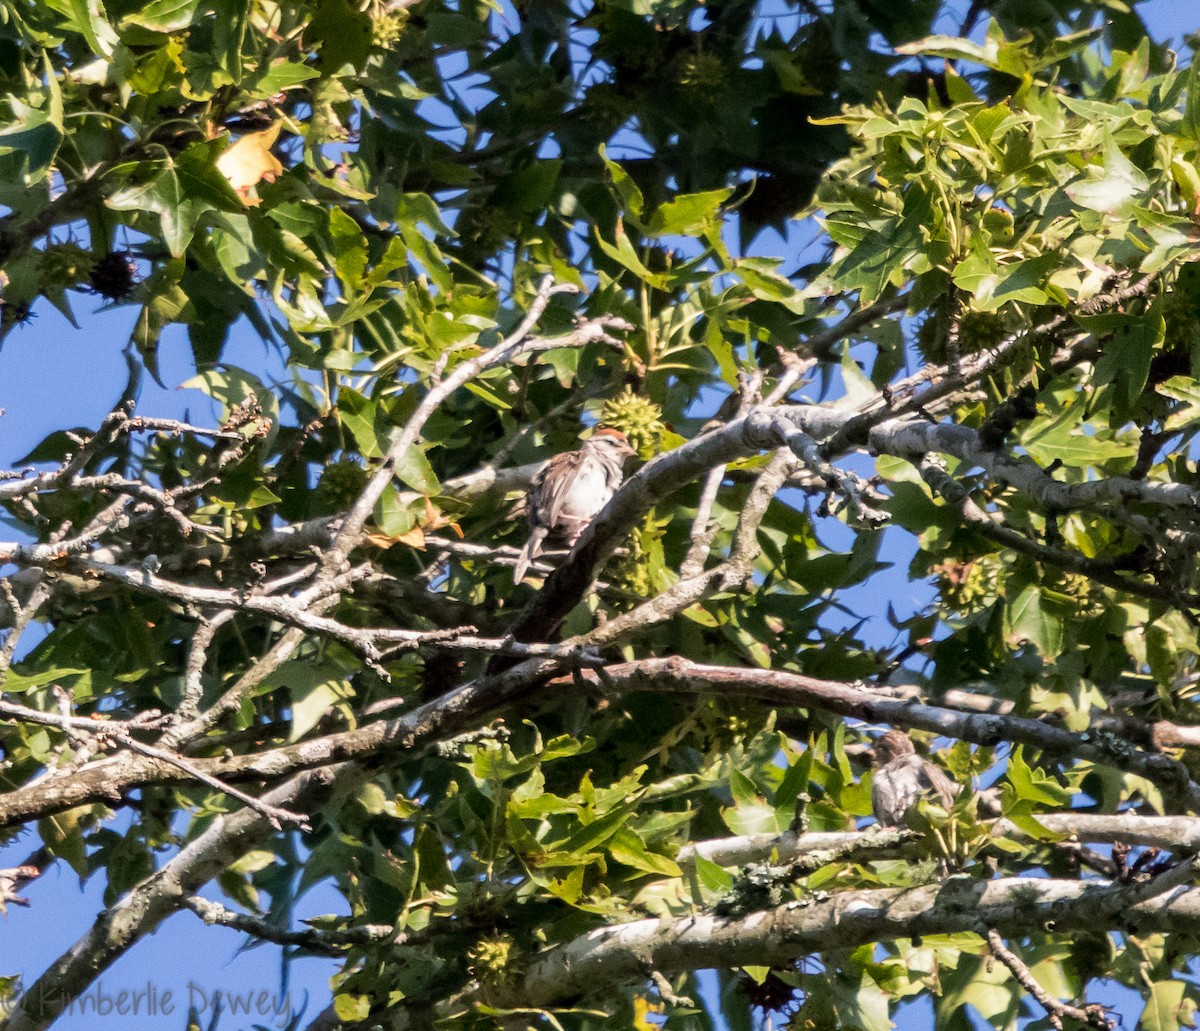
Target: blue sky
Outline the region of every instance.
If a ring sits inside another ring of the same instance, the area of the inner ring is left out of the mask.
[[[11,334],[0,350],[0,468],[9,468],[52,430],[75,426],[94,427],[120,396],[126,385],[125,347],[135,314],[132,308],[95,312],[96,298],[75,297],[81,328],[77,330],[48,305],[41,305],[30,325]],[[120,993],[142,992],[139,1016],[79,1014],[64,1016],[56,1026],[66,1031],[94,1031],[109,1027],[132,1031],[183,1029],[189,1000],[210,1009],[213,991],[221,989],[258,1005],[260,992],[266,992],[267,1013],[249,1020],[228,1014],[220,1021],[220,1031],[231,1031],[254,1024],[281,1026],[271,1008],[278,1005],[281,954],[275,946],[239,951],[244,937],[227,929],[203,927],[198,918],[186,911],[168,920],[157,933],[139,944],[102,976],[98,992],[114,1007]],[[81,888],[73,872],[59,864],[27,889],[30,909],[12,908],[0,928],[0,975],[22,972],[28,984],[90,927],[93,918],[103,907],[101,878],[97,877]],[[163,387],[146,378],[139,397],[138,413],[212,423],[217,415],[210,399],[197,391],[177,388],[195,372],[182,330],[167,331],[160,353]],[[289,1003],[297,1009],[310,997],[303,1027],[329,1001],[328,978],[337,965],[325,959],[298,960],[291,970]],[[1177,38],[1200,27],[1200,10],[1179,0],[1151,0],[1139,7],[1156,36]],[[243,325],[236,332],[227,360],[251,369],[271,366],[271,351]],[[332,891],[317,889],[301,903],[299,917],[340,910],[340,898]],[[0,867],[17,864],[38,844],[35,835],[28,832],[0,851]],[[1129,1028],[1141,1007],[1128,996],[1111,996]],[[903,1014],[901,1028],[928,1027],[928,1008],[917,1007]],[[151,986],[160,1008],[156,1016],[146,1014]],[[882,616],[887,597],[879,599],[874,615]],[[896,556],[902,571],[908,557]],[[915,599],[896,599],[909,608]]]

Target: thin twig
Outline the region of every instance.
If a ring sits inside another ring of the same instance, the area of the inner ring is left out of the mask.
[[[1038,982],[1026,964],[1014,953],[1006,947],[1002,938],[995,929],[990,928],[985,932],[990,952],[1007,967],[1017,981],[1045,1010],[1050,1024],[1059,1031],[1063,1028],[1062,1018],[1066,1016],[1087,1026],[1107,1031],[1112,1031],[1116,1024],[1105,1014],[1104,1006],[1095,1002],[1081,1007],[1060,1001],[1047,993]]]
[[[718,526],[711,521],[711,515],[725,472],[725,465],[719,465],[708,471],[692,523],[689,550],[680,567],[680,576],[685,579],[698,575],[702,570]]]
[[[312,928],[301,931],[292,931],[277,927],[260,918],[234,911],[214,901],[193,895],[181,899],[181,905],[193,912],[209,925],[219,925],[232,928],[262,940],[285,946],[293,946],[331,956],[343,955],[347,948],[388,943],[395,945],[412,944],[412,937],[390,925],[364,925],[338,930],[320,930]]]
[[[136,722],[130,721],[123,724],[114,721],[89,719],[62,713],[49,713],[6,701],[0,701],[0,717],[54,727],[69,735],[84,734],[110,740],[131,751],[175,767],[194,779],[243,802],[266,817],[277,829],[287,822],[307,829],[309,825],[307,816],[267,804],[203,770],[192,761],[165,749],[139,741],[128,732],[127,727],[148,725],[151,721],[144,718],[149,714],[143,713]]]
[[[555,294],[579,292],[574,284],[555,284],[551,276],[545,276],[526,314],[514,332],[488,351],[459,365],[428,391],[392,445],[382,466],[372,477],[348,512],[326,557],[329,569],[342,559],[360,540],[364,526],[379,499],[392,481],[395,467],[411,447],[415,446],[427,421],[447,398],[482,371],[509,361],[534,346],[528,335]],[[594,340],[608,339],[607,328],[633,328],[614,316],[591,320],[577,328],[570,334],[544,346],[581,346]]]

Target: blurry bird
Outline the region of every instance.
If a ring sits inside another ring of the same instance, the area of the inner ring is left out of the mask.
[[[605,506],[622,483],[624,461],[636,453],[619,430],[606,428],[598,430],[577,450],[560,454],[550,459],[533,479],[528,496],[528,519],[531,532],[514,568],[514,582],[520,583],[533,560],[537,558],[547,540],[572,547],[592,520]]]
[[[905,812],[921,798],[926,797],[949,809],[959,788],[938,767],[916,754],[912,741],[903,731],[893,729],[883,734],[874,744],[876,770],[872,784],[872,803],[873,813],[881,826],[899,826],[903,824]]]

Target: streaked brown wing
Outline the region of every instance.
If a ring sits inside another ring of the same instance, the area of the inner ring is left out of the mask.
[[[565,452],[557,458],[553,467],[548,465],[540,476],[541,481],[534,496],[537,500],[538,517],[541,525],[552,529],[558,526],[563,508],[570,494],[585,457],[582,451]]]
[[[921,765],[920,780],[923,793],[928,793],[936,795],[936,800],[947,809],[952,805],[958,792],[958,785],[951,781],[940,768],[927,761],[922,761]]]

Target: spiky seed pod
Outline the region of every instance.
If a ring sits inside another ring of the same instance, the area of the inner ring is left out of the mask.
[[[613,586],[627,593],[630,597],[613,601],[617,608],[633,607],[637,599],[650,597],[672,584],[674,575],[666,569],[662,543],[669,520],[656,517],[652,509],[643,520],[641,526],[631,533],[625,545],[625,552],[609,566],[609,579]]]
[[[408,20],[408,10],[397,10],[382,15],[374,20],[372,28],[372,44],[375,48],[385,50],[394,47],[405,33]]]
[[[491,937],[482,938],[469,948],[467,954],[470,964],[469,969],[472,974],[485,984],[494,984],[517,977],[515,941],[510,936],[501,934]]]
[[[658,453],[661,445],[661,438],[666,426],[661,422],[662,408],[648,399],[635,393],[627,384],[621,394],[604,402],[601,411],[601,419],[603,424],[623,432],[641,459],[646,460]]]
[[[368,473],[362,466],[350,459],[342,459],[324,467],[315,490],[316,501],[324,512],[341,512],[348,508],[361,493],[367,483]]]
[[[644,550],[641,546],[640,534],[634,533],[628,543],[628,554],[622,557],[615,566],[612,575],[612,581],[614,586],[638,598],[650,597],[652,587],[650,574],[645,565]]]
[[[0,300],[0,330],[6,330],[14,326],[28,324],[33,317],[30,302],[12,302]]]
[[[761,984],[748,976],[740,979],[741,987],[752,1006],[760,1008],[766,1012],[778,1012],[786,1010],[798,1001],[798,990],[770,970]]]
[[[699,53],[685,56],[679,63],[676,74],[676,81],[682,91],[692,99],[699,102],[708,102],[718,98],[726,79],[725,67],[721,59],[715,54]]]
[[[1002,342],[1009,332],[1009,328],[1004,318],[996,313],[970,311],[965,314],[958,322],[958,346],[960,355],[968,355],[992,348]]]
[[[72,241],[48,246],[38,254],[36,262],[37,276],[43,289],[69,288],[90,280],[97,262],[94,255]]]
[[[127,251],[113,251],[96,261],[89,278],[91,287],[94,292],[111,301],[119,301],[128,298],[136,282],[136,266]]]
[[[1076,615],[1082,617],[1098,615],[1105,608],[1105,596],[1103,590],[1084,575],[1066,572],[1052,585],[1051,589],[1065,596],[1074,607]]]
[[[1011,330],[1007,320],[999,313],[968,311],[957,319],[957,348],[959,356],[970,355],[995,347],[1004,340]],[[927,317],[918,330],[916,341],[917,347],[926,363],[941,364],[948,360],[948,345],[951,322],[949,315],[942,309]]]
[[[949,320],[944,305],[939,305],[938,309],[927,316],[918,329],[915,342],[917,349],[927,364],[940,364],[946,361]]]
[[[941,599],[947,609],[965,616],[971,615],[989,606],[997,599],[999,592],[999,575],[1002,563],[998,555],[986,555],[968,562],[947,561],[933,567]]]

